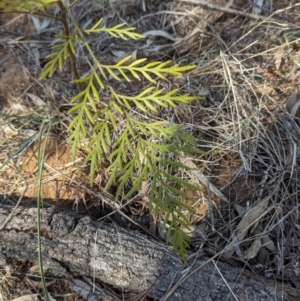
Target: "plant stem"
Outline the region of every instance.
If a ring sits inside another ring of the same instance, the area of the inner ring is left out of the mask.
[[[67,10],[62,2],[63,1],[58,1],[58,5],[61,12],[61,16],[60,21],[62,22],[64,29],[64,33],[67,40],[70,36],[70,32],[67,20]],[[76,63],[76,59],[74,54],[72,51],[71,47],[68,44],[68,52],[70,57],[72,73],[74,74],[75,78],[75,79],[79,80],[81,78],[78,72]],[[83,89],[82,84],[78,83],[77,82],[77,86],[80,93]]]
[[[38,249],[38,260],[40,269],[42,288],[43,286],[44,296],[46,300],[46,301],[50,301],[50,299],[46,283],[44,271],[43,267],[42,250],[41,226],[41,208],[43,200],[42,191],[42,176],[43,168],[44,156],[45,146],[42,150],[42,143],[45,124],[45,120],[44,120],[41,127],[40,134],[38,141],[38,188],[37,209],[37,227]]]

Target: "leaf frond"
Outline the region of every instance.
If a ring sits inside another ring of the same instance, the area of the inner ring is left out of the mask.
[[[132,56],[127,56],[114,65],[101,65],[102,68],[106,70],[114,77],[118,77],[116,72],[123,74],[129,73],[135,78],[139,78],[139,74],[145,77],[149,82],[156,83],[155,79],[151,77],[155,76],[161,79],[165,79],[165,75],[171,75],[175,76],[182,75],[183,72],[191,70],[197,66],[192,65],[184,66],[180,66],[177,64],[171,66],[171,61],[161,62],[157,61],[146,63],[148,64],[143,64],[146,60],[145,58],[136,60],[130,63]],[[125,79],[129,82],[131,81],[126,75]]]
[[[168,93],[163,93],[163,90],[152,91],[156,88],[151,87],[146,89],[139,94],[135,96],[131,96],[119,94],[114,91],[113,95],[119,104],[123,105],[129,109],[133,108],[130,103],[134,104],[137,108],[144,112],[151,111],[156,112],[157,110],[156,106],[165,107],[163,108],[172,107],[177,107],[179,103],[187,104],[200,98],[195,96],[190,96],[186,94],[182,95],[173,95],[177,92],[177,88],[173,90]]]
[[[52,49],[57,50],[57,51],[51,53],[45,58],[50,58],[50,59],[46,64],[44,68],[44,70],[41,74],[39,78],[41,80],[47,77],[52,77],[57,67],[60,70],[62,70],[64,61],[68,58],[69,54],[68,52],[70,48],[74,50],[73,40],[73,36],[71,35],[70,37],[66,37],[65,43],[52,46]]]
[[[0,9],[3,9],[4,12],[8,12],[17,11],[21,12],[26,11],[32,13],[36,12],[37,11],[41,11],[50,4],[53,3],[57,2],[57,0],[2,0],[0,3]]]
[[[100,33],[104,32],[114,37],[116,37],[120,38],[124,40],[132,39],[135,40],[145,38],[145,36],[134,31],[137,29],[133,27],[127,27],[126,23],[122,23],[110,28],[102,27],[100,27],[101,23],[102,23],[103,19],[101,19],[91,28],[83,31],[88,34],[93,33]]]
[[[133,60],[132,56],[125,57],[113,65],[104,65],[95,55],[86,38],[86,34],[106,34],[123,40],[144,38],[144,36],[136,32],[134,27],[128,27],[122,23],[110,28],[106,28],[102,18],[87,30],[80,29],[69,9],[68,15],[74,24],[71,34],[62,34],[57,36],[57,43],[52,47],[52,51],[47,57],[48,61],[39,79],[53,76],[57,69],[62,69],[65,62],[70,58],[71,63],[77,44],[83,45],[92,61],[91,71],[86,75],[81,77],[77,74],[72,82],[79,87],[79,92],[71,98],[72,108],[68,111],[72,118],[68,126],[69,140],[72,145],[72,152],[74,157],[79,146],[83,146],[87,152],[84,163],[90,167],[90,185],[92,186],[100,165],[105,164],[108,179],[104,188],[106,191],[113,185],[117,185],[116,198],[128,198],[140,189],[145,179],[151,183],[149,194],[150,211],[155,217],[164,216],[163,226],[167,232],[167,241],[171,241],[176,251],[184,258],[188,247],[188,237],[183,230],[191,225],[185,213],[194,211],[192,207],[186,204],[185,200],[194,199],[185,192],[196,187],[178,176],[178,171],[188,168],[175,158],[183,153],[197,152],[195,143],[190,135],[181,132],[181,126],[159,121],[150,122],[144,118],[136,118],[137,114],[132,114],[133,110],[142,116],[146,114],[139,113],[157,112],[161,108],[176,107],[180,104],[188,104],[201,98],[180,93],[177,88],[167,92],[152,85],[134,95],[123,95],[119,93],[109,84],[109,80],[130,82],[140,80],[155,84],[157,79],[164,79],[168,76],[177,76],[196,67],[192,65],[180,66],[169,61],[162,62],[158,61],[148,62],[146,58]],[[32,11],[43,8],[39,3],[51,3],[55,0],[2,0],[0,4],[0,8],[3,3],[27,3],[21,9],[28,9]]]

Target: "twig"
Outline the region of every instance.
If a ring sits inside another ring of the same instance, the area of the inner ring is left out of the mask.
[[[67,14],[68,10],[65,7],[62,1],[58,1],[57,3],[59,7],[62,17],[60,21],[62,22],[64,29],[64,33],[66,37],[66,42],[70,37],[70,33],[69,26],[67,20]],[[79,80],[81,78],[78,72],[77,68],[76,59],[74,54],[69,44],[68,46],[68,52],[70,59],[71,64],[71,68],[72,72],[75,77],[76,80]],[[80,83],[76,83],[80,93],[83,89],[82,84]]]
[[[257,20],[261,20],[270,21],[278,23],[278,19],[273,18],[272,16],[276,15],[282,12],[287,9],[300,5],[300,3],[298,3],[293,6],[292,5],[280,10],[278,10],[274,12],[269,16],[262,16],[250,13],[248,13],[227,7],[227,5],[223,6],[220,6],[209,2],[204,0],[177,0],[178,2],[182,2],[195,4],[200,5],[206,7],[210,9],[216,10],[232,14],[238,15]],[[298,27],[299,26],[298,22],[295,24],[289,22],[288,25],[295,27],[295,26]]]
[[[239,301],[239,300],[235,294],[234,293],[230,286],[224,277],[220,270],[215,262],[215,261],[213,258],[212,261],[217,271],[223,280],[225,284],[228,288],[231,294],[235,299],[235,300]]]

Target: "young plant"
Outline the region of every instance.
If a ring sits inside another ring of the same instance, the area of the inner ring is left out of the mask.
[[[89,34],[107,34],[125,40],[131,39],[135,40],[145,38],[140,34],[135,32],[135,28],[120,24],[110,28],[102,26],[102,18],[90,28],[84,30],[79,27],[70,9],[61,1],[44,0],[34,1],[12,1],[6,0],[11,6],[4,9],[9,10],[16,3],[20,4],[13,9],[42,14],[43,8],[51,3],[57,3],[61,12],[60,17],[54,17],[61,21],[65,30],[58,36],[62,42],[55,44],[52,48],[52,52],[46,57],[49,59],[39,79],[53,76],[56,69],[62,69],[66,61],[70,60],[75,80],[71,81],[78,86],[78,93],[71,99],[72,107],[68,112],[73,118],[68,128],[70,141],[74,156],[79,146],[87,149],[87,155],[85,161],[90,166],[90,184],[93,185],[95,176],[101,165],[107,164],[106,170],[109,176],[105,189],[109,190],[112,185],[117,185],[116,198],[127,199],[140,189],[144,181],[151,183],[149,194],[151,214],[156,218],[159,214],[163,216],[163,227],[167,232],[167,241],[172,241],[173,246],[180,256],[184,259],[188,245],[188,237],[183,229],[190,227],[190,223],[183,210],[192,211],[192,208],[183,202],[184,199],[193,199],[184,191],[198,188],[178,176],[178,170],[188,168],[175,159],[180,155],[197,152],[193,138],[189,135],[183,133],[180,126],[160,121],[151,121],[140,116],[149,112],[156,112],[160,109],[171,107],[175,108],[180,104],[187,104],[200,98],[186,94],[180,95],[177,88],[166,92],[155,87],[157,79],[164,80],[168,76],[177,76],[194,68],[194,65],[180,66],[169,61],[162,62],[158,61],[147,62],[146,58],[134,60],[129,56],[122,59],[114,65],[107,65],[97,59],[87,39]],[[109,80],[130,82],[142,79],[152,85],[134,95],[125,95],[116,90]],[[85,47],[90,58],[92,67],[88,74],[80,76],[76,66],[75,54],[78,43]],[[104,100],[100,95],[104,91],[110,95],[109,100]]]

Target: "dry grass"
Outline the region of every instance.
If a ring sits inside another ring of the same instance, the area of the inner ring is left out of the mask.
[[[123,21],[136,27],[141,33],[156,29],[155,37],[149,37],[147,47],[141,42],[121,42],[109,37],[91,37],[90,41],[98,56],[108,62],[114,62],[122,50],[124,55],[139,49],[139,53],[150,58],[172,58],[181,64],[194,63],[198,67],[184,77],[169,80],[165,88],[177,86],[191,94],[205,96],[204,100],[159,113],[151,118],[159,118],[184,125],[186,131],[194,135],[199,148],[207,152],[202,157],[184,158],[197,166],[200,173],[181,174],[203,188],[203,192],[195,206],[197,216],[190,216],[195,223],[192,241],[195,249],[200,248],[205,254],[251,270],[264,277],[277,280],[279,285],[289,283],[292,294],[300,296],[300,262],[299,193],[300,133],[299,112],[295,109],[300,96],[296,93],[300,82],[300,33],[297,27],[300,17],[298,1],[265,1],[259,18],[254,18],[258,12],[236,0],[230,11],[220,8],[222,1],[215,2],[219,7],[215,10],[201,8],[192,1],[167,1],[159,5],[154,1],[130,1],[126,6],[116,1],[107,2],[103,1],[92,2],[91,8],[87,9],[84,1],[75,6],[76,17],[82,27],[103,16],[106,27]],[[9,70],[2,71],[0,82],[0,96],[2,112],[20,114],[17,104],[36,114],[38,106],[31,102],[26,93],[36,94],[48,104],[46,110],[50,117],[59,114],[61,122],[53,128],[65,142],[68,117],[64,108],[75,91],[73,87],[67,84],[70,79],[68,67],[40,85],[36,79],[41,68],[37,62],[37,52],[42,57],[45,48],[11,38],[16,43],[0,42],[0,60],[4,59],[21,72],[21,79],[17,80]],[[36,181],[31,175],[25,174],[19,163],[31,154],[33,149],[23,148],[1,171],[0,194],[9,195],[19,192],[25,175],[27,181]],[[1,116],[3,132],[1,160],[5,161],[9,154],[20,148],[20,142],[32,131],[37,131],[34,120],[24,124],[18,119],[8,120]],[[0,15],[2,33],[15,31],[24,17],[16,16],[10,23],[5,15]],[[53,181],[69,185],[72,170],[66,171],[61,165],[61,172],[56,170]],[[79,70],[84,73],[89,64],[82,49],[78,49]],[[68,198],[72,203],[81,192],[93,205],[93,196],[74,187]],[[0,293],[7,296],[10,281],[3,273],[0,281],[6,283]],[[134,93],[138,87],[122,84],[118,88]],[[85,173],[75,179],[85,185],[88,181]],[[97,185],[105,183],[105,174],[99,172]],[[60,29],[50,23],[51,32],[55,33]],[[168,33],[173,39],[162,36],[158,30]],[[52,157],[51,166],[57,168],[57,163]],[[248,13],[248,17],[242,16],[241,11]],[[73,167],[67,161],[65,167]],[[12,58],[4,57],[7,52]]]
[[[220,258],[235,262],[269,278],[289,280],[295,287],[299,288],[298,276],[299,272],[299,252],[297,247],[299,240],[298,218],[299,204],[298,200],[299,192],[299,112],[291,115],[291,109],[285,105],[293,94],[296,98],[299,81],[299,31],[283,22],[257,21],[228,17],[218,24],[210,34],[214,37],[208,43],[205,53],[200,52],[195,60],[199,62],[199,68],[188,76],[192,86],[201,85],[208,93],[207,99],[202,105],[202,114],[196,111],[198,122],[188,126],[194,133],[198,133],[199,144],[208,151],[204,158],[209,162],[204,164],[200,161],[197,165],[210,180],[226,194],[229,204],[222,204],[220,208],[209,208],[215,212],[214,219],[208,217],[207,221],[210,225],[201,241],[201,247],[211,255],[219,254]],[[258,214],[255,220],[251,220],[251,207],[259,213],[258,207],[273,190],[277,191],[272,195],[265,212]],[[285,11],[285,19],[296,20],[299,16],[295,7]],[[192,118],[189,113],[189,118],[180,120],[189,123]],[[233,242],[235,246],[229,251],[228,245]],[[274,7],[280,3],[273,2]],[[248,214],[247,221],[244,209]]]

